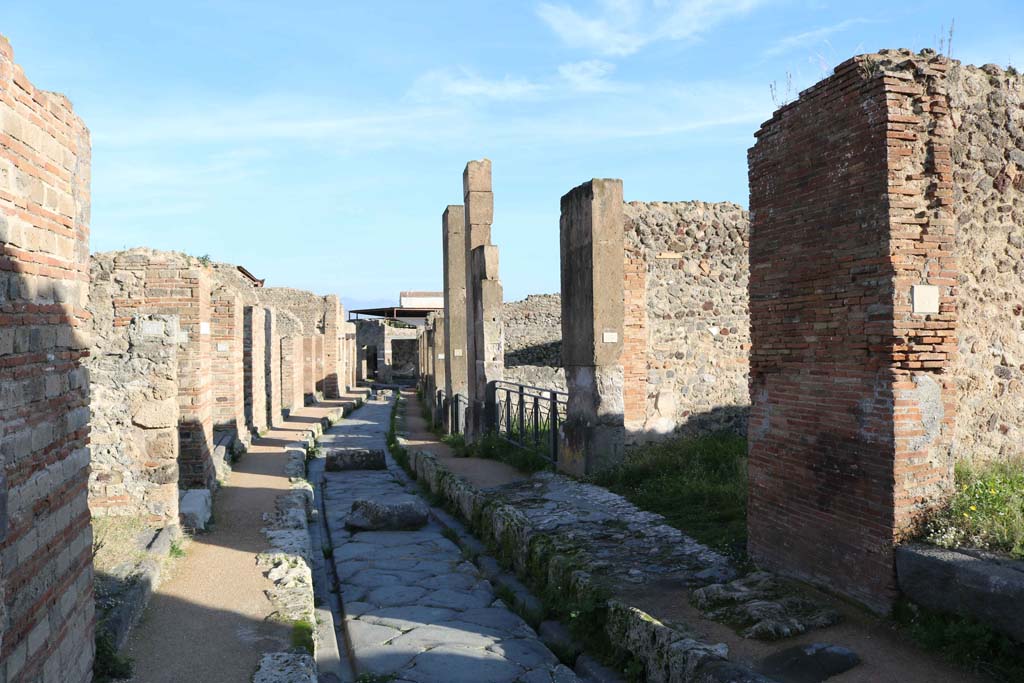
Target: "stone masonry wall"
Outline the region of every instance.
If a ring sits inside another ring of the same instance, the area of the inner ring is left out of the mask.
[[[258,299],[266,305],[281,310],[286,310],[300,320],[303,326],[304,334],[310,335],[324,332],[328,307],[327,298],[307,291],[283,287],[264,287],[255,289]]]
[[[87,311],[90,186],[90,134],[65,97],[36,89],[15,63],[10,43],[0,36],[0,328],[0,632],[0,680],[80,683],[91,680],[94,633],[90,523],[87,503],[89,416],[88,374],[81,366],[88,354]]]
[[[182,488],[213,487],[215,480],[213,457],[213,411],[212,390],[210,273],[196,258],[180,253],[140,248],[92,255],[93,286],[104,290],[113,303],[114,326],[127,324],[133,317],[144,314],[178,315],[182,344],[178,354],[179,440],[179,482]]]
[[[232,433],[246,448],[251,441],[245,418],[244,385],[244,301],[238,291],[218,284],[211,294],[211,320],[213,419],[215,432]],[[218,478],[223,479],[224,473],[218,471]]]
[[[267,307],[264,311],[264,330],[265,334],[264,359],[264,374],[266,398],[265,403],[267,427],[279,426],[281,421],[282,390],[281,353],[281,341],[277,328],[277,319],[276,310]]]
[[[959,298],[959,352],[955,371],[959,391],[953,448],[956,459],[986,459],[1024,456],[1024,77],[990,65],[981,68],[955,65],[949,72],[950,106],[955,127],[953,151],[954,204],[957,208],[957,253],[960,261]]]
[[[303,406],[304,402],[303,393],[302,326],[301,321],[287,310],[278,311],[277,328],[280,336],[281,370],[281,409],[286,414]]]
[[[141,315],[116,326],[111,291],[100,280],[90,293],[89,311],[92,316],[91,353],[87,366],[89,371],[91,400],[91,430],[89,506],[93,516],[136,516],[156,528],[178,525],[179,448],[177,431],[179,418],[178,391],[178,357],[180,337],[177,316]]]
[[[244,393],[246,421],[252,431],[258,434],[267,429],[266,356],[266,309],[261,306],[245,306],[244,315]]]
[[[749,222],[747,213],[735,203],[685,202],[625,203],[625,295],[626,307],[624,366],[626,377],[627,442],[634,443],[674,432],[701,433],[728,430],[745,433],[749,401],[747,384],[749,340],[747,277]]]
[[[505,381],[524,384],[566,392],[565,374],[561,364],[561,298],[559,294],[528,295],[523,301],[505,302],[503,306]]]

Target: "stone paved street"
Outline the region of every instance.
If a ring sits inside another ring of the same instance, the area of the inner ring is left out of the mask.
[[[357,498],[389,503],[417,498],[414,487],[389,456],[387,470],[361,470],[325,473],[325,495],[328,528],[341,589],[346,629],[354,656],[357,674],[396,674],[398,683],[458,682],[529,683],[577,681],[576,677],[541,642],[533,629],[496,597],[491,584],[481,576],[474,565],[463,558],[457,546],[442,534],[443,527],[434,519],[416,531],[372,531],[352,533],[344,528],[347,514]],[[319,442],[325,450],[337,448],[384,448],[391,403],[370,403],[330,429]]]

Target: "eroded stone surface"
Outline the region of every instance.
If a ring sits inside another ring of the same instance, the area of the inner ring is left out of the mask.
[[[328,527],[345,610],[345,622],[358,674],[395,674],[395,680],[422,683],[441,681],[529,683],[567,683],[579,680],[541,642],[532,628],[494,596],[493,588],[472,563],[465,560],[457,546],[442,534],[442,527],[433,519],[416,531],[363,531],[350,529],[353,502],[410,499],[404,477],[389,460],[392,470],[357,470],[324,473],[324,495]],[[368,448],[382,447],[391,405],[371,403],[330,429],[321,440],[326,447],[357,440]]]
[[[391,498],[382,501],[361,499],[354,501],[345,523],[347,529],[364,531],[379,530],[411,530],[420,528],[427,523],[429,508],[417,497],[409,495],[398,498]]]

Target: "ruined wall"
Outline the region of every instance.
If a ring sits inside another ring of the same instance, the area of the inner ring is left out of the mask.
[[[888,609],[895,594],[893,547],[941,497],[951,482],[950,446],[956,406],[951,362],[956,346],[957,275],[951,163],[952,128],[945,88],[945,59],[891,52],[854,58],[778,112],[759,130],[757,144],[750,150],[751,232],[750,242],[751,372],[749,547],[752,557],[764,565],[828,585],[882,611]],[[934,293],[935,309],[926,300],[926,293]]]
[[[340,326],[343,319],[343,312],[337,295],[329,295],[324,298],[325,313],[324,318],[324,361],[325,365],[324,376],[324,394],[326,398],[339,398],[344,385],[342,378],[343,372],[343,361],[340,336],[341,332]]]
[[[561,298],[559,294],[528,295],[525,300],[503,303],[502,316],[504,331],[504,377],[506,381],[562,391],[566,390],[565,376],[561,358],[562,331],[561,326]]]
[[[217,284],[211,294],[211,333],[213,422],[215,434],[228,434],[247,448],[251,441],[245,419],[244,388],[244,308],[243,299],[236,290]],[[215,458],[218,479],[223,480],[226,474],[226,461],[222,458]]]
[[[180,336],[177,316],[141,315],[116,325],[110,288],[100,281],[91,289],[88,310],[92,316],[90,357],[86,365],[89,371],[91,407],[89,506],[93,516],[134,516],[157,528],[178,524],[179,451],[177,430],[179,418],[178,391],[178,355]]]
[[[419,362],[417,355],[417,344],[415,339],[392,339],[391,344],[392,349],[391,372],[392,379],[402,378],[407,379],[415,378],[418,374]]]
[[[304,334],[309,335],[325,332],[326,316],[329,308],[328,297],[321,296],[307,291],[283,287],[262,287],[254,290],[260,301],[266,305],[279,310],[286,310],[301,321]]]
[[[268,427],[280,426],[281,417],[282,393],[281,350],[281,340],[277,330],[277,318],[276,311],[272,308],[265,308],[264,313],[264,367],[266,423]]]
[[[178,353],[179,451],[179,482],[182,488],[213,487],[216,477],[213,459],[213,411],[212,390],[210,273],[198,259],[182,253],[140,249],[94,254],[92,267],[93,287],[104,292],[92,298],[109,297],[113,306],[113,326],[127,324],[133,317],[145,314],[174,315],[178,317],[182,343]]]
[[[959,291],[959,353],[955,372],[959,390],[953,448],[956,459],[1024,457],[1024,235],[1024,76],[1010,74],[996,67],[955,66],[950,70],[948,90],[955,131],[953,148],[954,204],[957,208],[957,253],[960,262]]]
[[[725,430],[745,432],[749,401],[747,382],[749,339],[747,277],[749,218],[738,204],[696,202],[630,202],[625,204],[625,262],[626,342],[624,365],[627,378],[627,439],[633,443],[673,432],[704,433]]]
[[[7,681],[85,682],[91,680],[94,618],[89,512],[87,507],[89,414],[88,374],[80,365],[88,354],[88,339],[84,331],[87,317],[90,156],[89,133],[65,97],[35,89],[15,63],[10,43],[0,36],[0,247],[0,444],[0,678]]]
[[[284,416],[304,405],[303,392],[302,325],[298,318],[287,311],[278,311],[277,327],[280,338],[281,396],[281,408]]]
[[[244,395],[246,422],[252,431],[258,434],[267,429],[267,414],[266,347],[266,309],[258,305],[244,307]]]

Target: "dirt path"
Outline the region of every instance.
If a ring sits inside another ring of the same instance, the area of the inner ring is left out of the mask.
[[[408,389],[402,391],[406,438],[409,450],[420,450],[429,452],[437,457],[450,471],[463,477],[475,486],[481,488],[487,488],[522,480],[529,477],[508,464],[497,461],[478,458],[464,458],[456,457],[450,447],[442,442],[429,430],[427,422],[422,416],[421,408],[414,391]]]
[[[271,585],[256,565],[255,556],[268,548],[263,533],[263,513],[274,509],[275,498],[290,487],[284,472],[284,444],[303,439],[310,424],[343,406],[343,401],[326,401],[315,407],[305,407],[287,420],[281,429],[272,429],[254,443],[248,454],[237,462],[228,482],[215,496],[213,529],[194,538],[176,572],[153,595],[140,622],[133,631],[124,652],[135,661],[133,681],[140,683],[172,683],[214,681],[221,683],[250,682],[261,654],[290,647],[290,629],[285,625],[264,621],[275,610],[263,591]]]

